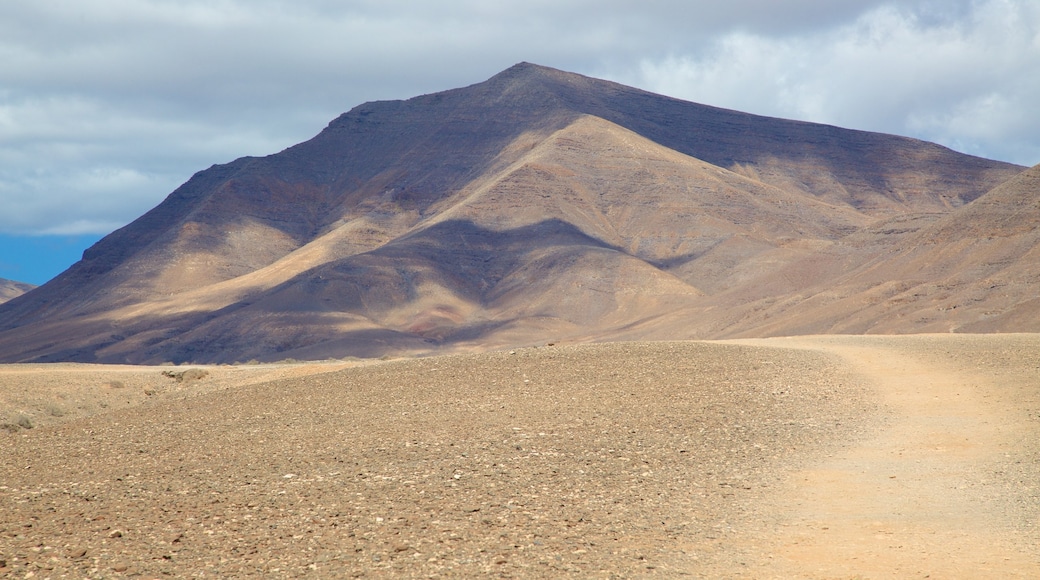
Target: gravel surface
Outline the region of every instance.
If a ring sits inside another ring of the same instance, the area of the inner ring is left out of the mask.
[[[1008,413],[1007,432],[991,439],[1015,467],[986,477],[1014,493],[980,504],[1019,559],[1003,560],[1028,572],[1038,553],[1035,532],[1037,458],[1037,336],[1005,344],[983,339],[953,344],[940,338],[883,338],[894,343],[848,343],[856,338],[767,340],[758,344],[678,342],[539,347],[491,353],[381,362],[366,366],[280,367],[281,378],[265,382],[231,380],[240,369],[215,367],[192,388],[45,424],[0,430],[0,576],[45,578],[160,577],[678,577],[854,577],[860,570],[847,552],[830,552],[825,529],[842,523],[818,525],[843,510],[838,480],[808,476],[846,459],[864,462],[862,449],[890,437],[907,418],[855,352],[903,362],[912,351],[921,368],[948,368],[953,374],[982,368],[989,377],[1017,377],[991,412]],[[124,383],[156,376],[174,386],[159,368],[141,368]],[[898,569],[874,567],[863,577],[900,577]],[[1031,428],[1034,438],[1006,442]],[[850,526],[841,538],[859,538]],[[830,568],[812,560],[830,557]]]

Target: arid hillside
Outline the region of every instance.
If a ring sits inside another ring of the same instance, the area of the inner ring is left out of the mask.
[[[686,321],[700,319],[684,327],[701,336],[772,336],[821,333],[872,334],[923,332],[1034,332],[1040,325],[1040,180],[1040,165],[1024,172],[967,205],[944,214],[907,215],[879,221],[816,251],[804,258],[787,262],[778,271],[761,274],[747,284],[736,285],[704,301],[711,303],[675,319]],[[712,316],[721,309],[726,316]]]
[[[10,299],[24,294],[35,287],[30,284],[26,284],[21,282],[17,282],[0,278],[0,302],[5,302]]]
[[[970,156],[912,139],[753,115],[691,103],[524,62],[474,86],[399,101],[366,103],[339,117],[316,137],[273,156],[241,159],[200,172],[149,213],[98,242],[69,270],[37,290],[0,306],[0,361],[132,363],[266,361],[455,352],[556,342],[727,337],[832,332],[1004,331],[1040,329],[1040,315],[1026,289],[1040,267],[1028,253],[1028,233],[991,237],[973,217],[1013,190],[1015,202],[1033,211],[1006,213],[1001,231],[1027,232],[1038,194],[1022,167]],[[971,223],[986,248],[964,238],[963,255],[991,262],[963,267],[942,236],[967,231],[957,223]],[[984,282],[1006,270],[1015,292],[987,292]]]
[[[1035,578],[1040,576],[1040,373],[1040,334],[961,335],[821,336],[738,341],[623,343],[543,347],[414,359],[230,366],[0,365],[0,576],[16,578],[258,577],[747,578]]]
[[[35,287],[32,285],[0,278],[0,303],[4,302],[21,295]]]

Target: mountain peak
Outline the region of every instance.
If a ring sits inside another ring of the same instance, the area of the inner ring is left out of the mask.
[[[583,99],[621,86],[607,81],[595,79],[578,74],[528,62],[520,62],[506,69],[474,87],[484,87],[491,93],[516,94],[539,93],[574,105]]]
[[[528,62],[523,61],[508,68],[493,76],[491,80],[498,78],[511,78],[541,76],[544,77],[561,75],[576,76],[581,76],[576,73],[570,73],[549,67]]]
[[[543,72],[553,70],[552,68],[525,61],[522,61],[506,69],[499,73],[499,75],[516,74],[520,74],[536,72]]]

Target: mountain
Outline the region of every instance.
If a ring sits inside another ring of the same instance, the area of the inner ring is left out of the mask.
[[[768,336],[795,334],[841,334],[929,332],[1038,332],[1040,324],[1040,222],[1040,166],[1034,166],[968,204],[943,215],[915,215],[880,221],[806,258],[787,263],[779,271],[762,275],[747,285],[718,294],[699,307],[727,311],[727,317],[711,320],[714,325],[694,327],[697,335]]]
[[[28,284],[0,278],[0,304],[21,295],[35,287],[35,286]]]
[[[916,332],[930,327],[883,308],[846,310],[850,300],[887,300],[887,294],[928,276],[898,258],[915,244],[918,265],[931,263],[922,240],[935,235],[934,251],[944,251],[943,236],[1001,208],[1001,191],[1022,190],[1021,199],[1037,199],[1022,167],[965,155],[934,144],[901,137],[758,116],[673,99],[600,80],[522,62],[477,85],[404,100],[363,104],[334,120],[316,137],[272,156],[241,159],[199,172],[150,212],[87,249],[81,261],[33,293],[0,306],[0,361],[221,362],[439,352],[566,340],[709,337],[826,331]],[[859,326],[843,322],[850,311],[863,312]],[[1019,227],[1017,214],[1008,214],[1009,228]]]

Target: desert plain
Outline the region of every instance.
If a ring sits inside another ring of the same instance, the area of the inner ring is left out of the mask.
[[[298,577],[735,578],[1040,578],[1040,334],[898,336],[817,336],[730,341],[557,344],[480,353],[388,360],[165,367],[73,364],[10,364],[0,368],[0,576],[19,578]]]

